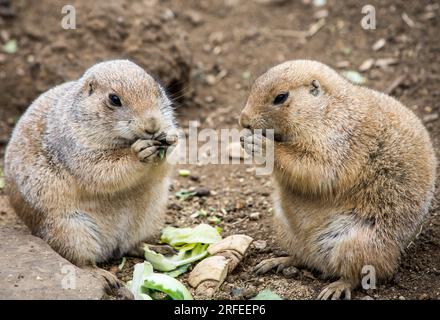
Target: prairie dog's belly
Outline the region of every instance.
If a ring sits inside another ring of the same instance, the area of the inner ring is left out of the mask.
[[[96,230],[98,241],[102,251],[102,261],[112,257],[118,257],[124,254],[140,242],[156,234],[160,229],[162,221],[162,216],[168,195],[168,178],[164,177],[160,181],[156,181],[126,192],[117,195],[107,196],[100,199],[95,197],[90,201],[83,201],[79,205],[87,217],[86,219],[92,221]]]
[[[342,208],[335,208],[328,204],[326,206],[291,194],[278,187],[274,194],[274,217],[276,229],[278,233],[278,237],[281,241],[283,247],[303,265],[320,271],[326,273],[331,269],[330,264],[333,255],[337,254],[340,243],[347,241],[356,236],[358,228],[355,218]]]

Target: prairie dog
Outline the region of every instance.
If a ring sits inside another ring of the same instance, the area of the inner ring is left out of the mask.
[[[34,234],[47,241],[54,250],[78,266],[88,266],[121,256],[127,253],[160,229],[168,194],[171,166],[158,154],[176,141],[173,132],[176,126],[171,103],[162,87],[142,68],[127,60],[115,60],[99,63],[88,69],[80,79],[62,84],[42,94],[27,110],[15,127],[5,155],[5,173],[7,188],[12,205],[17,213]]]
[[[283,63],[272,68],[256,80],[240,117],[240,126],[250,129],[274,129],[274,139],[254,139],[252,133],[243,139],[244,148],[250,153],[258,148],[274,147],[274,194],[275,224],[280,240],[291,256],[265,260],[255,267],[256,273],[264,273],[275,267],[281,269],[287,266],[303,266],[320,271],[325,277],[339,279],[325,288],[317,298],[326,299],[350,298],[352,290],[361,284],[363,266],[373,266],[378,280],[385,280],[391,277],[395,271],[402,253],[427,214],[434,191],[436,163],[434,151],[427,131],[413,112],[391,97],[373,90],[351,84],[329,67],[316,61],[296,60]]]

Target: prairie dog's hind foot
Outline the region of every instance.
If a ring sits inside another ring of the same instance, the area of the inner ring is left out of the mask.
[[[133,300],[134,297],[131,291],[126,287],[124,283],[120,280],[112,273],[96,266],[85,267],[93,272],[93,273],[102,278],[105,283],[105,289],[106,293],[110,295],[115,296],[123,300]]]
[[[337,281],[331,283],[323,289],[320,293],[317,298],[319,300],[337,300],[341,299],[342,294],[344,294],[344,299],[347,300],[351,300],[351,292],[352,286],[350,282],[341,278]]]
[[[266,273],[275,268],[276,268],[276,272],[278,273],[282,271],[287,268],[295,268],[296,270],[295,263],[296,262],[294,258],[290,256],[286,257],[279,257],[266,259],[262,261],[256,266],[254,267],[253,272],[259,275]]]

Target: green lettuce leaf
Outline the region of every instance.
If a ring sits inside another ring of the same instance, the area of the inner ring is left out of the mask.
[[[157,293],[162,293],[166,295],[165,299],[169,297],[174,300],[191,300],[193,299],[190,293],[183,284],[169,275],[156,273],[153,272],[153,266],[148,262],[135,264],[134,268],[133,279],[127,283],[127,287],[131,290],[136,300],[150,300],[157,299],[161,296]]]
[[[191,265],[190,263],[183,265],[174,270],[167,272],[163,273],[175,278],[176,278],[182,274],[188,271],[188,270]]]
[[[153,300],[149,295],[142,292],[142,286],[144,282],[145,277],[153,273],[153,266],[147,262],[139,263],[134,266],[133,279],[126,284],[132,293],[133,293],[135,300]]]
[[[279,295],[268,289],[265,289],[261,291],[254,297],[250,299],[252,300],[284,300]]]
[[[144,247],[145,255],[145,260],[151,263],[154,269],[160,271],[168,272],[176,269],[181,266],[186,265],[204,258],[208,254],[207,250],[208,244],[199,244],[189,244],[182,247],[176,255],[169,257],[167,257],[150,249],[146,246]]]
[[[156,273],[152,273],[146,277],[142,287],[143,290],[154,290],[159,291],[165,293],[174,300],[194,300],[191,294],[188,290],[182,283],[170,276],[165,274]]]
[[[183,246],[187,244],[199,243],[208,244],[214,243],[221,240],[221,236],[216,229],[206,224],[201,224],[193,228],[184,228],[166,227],[163,231],[161,238],[161,243],[166,243],[176,248]]]

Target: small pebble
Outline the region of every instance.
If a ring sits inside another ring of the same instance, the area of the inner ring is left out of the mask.
[[[428,122],[432,122],[437,120],[438,118],[439,120],[439,114],[437,113],[434,113],[426,115],[423,117],[423,122],[427,123]]]
[[[246,281],[247,280],[251,277],[251,273],[249,272],[244,272],[240,274],[239,273],[239,278],[242,280]]]
[[[385,46],[386,42],[387,41],[383,38],[380,39],[373,44],[372,49],[375,51],[377,51],[381,49]]]
[[[267,246],[267,241],[263,240],[257,240],[253,242],[253,247],[254,245],[255,249],[260,250],[264,250]]]
[[[214,32],[210,34],[209,38],[209,42],[215,45],[221,44],[224,40],[224,33],[220,31],[216,32]]]
[[[211,191],[208,189],[203,187],[199,187],[194,190],[195,192],[195,196],[202,197],[209,196],[211,195]]]
[[[252,286],[248,286],[250,287],[246,288],[243,295],[245,299],[248,299],[255,296],[257,294],[257,290],[256,287]]]
[[[262,215],[258,212],[254,212],[249,215],[250,220],[251,220],[255,221],[260,219],[260,215]]]
[[[342,61],[340,61],[336,63],[336,67],[339,68],[346,68],[350,67],[350,61],[344,60]]]
[[[282,270],[283,275],[288,278],[291,278],[299,274],[299,269],[294,266],[290,266],[285,268]]]
[[[375,66],[381,68],[385,68],[391,65],[394,65],[398,63],[399,61],[397,59],[393,58],[385,58],[381,59],[377,59],[375,62]]]
[[[425,293],[424,293],[420,295],[419,298],[421,300],[428,300],[429,299],[429,295]]]
[[[198,26],[204,23],[203,18],[202,18],[200,13],[196,11],[190,10],[191,11],[187,11],[185,14],[191,24],[195,26]]]
[[[316,19],[320,19],[325,18],[327,17],[329,13],[328,10],[324,9],[320,10],[319,10],[314,13],[313,16]]]
[[[209,103],[213,103],[215,100],[216,99],[212,96],[209,96],[205,97],[205,102]]]
[[[175,203],[172,203],[168,205],[168,209],[179,211],[182,210],[182,207],[179,205]]]
[[[364,61],[359,67],[359,71],[363,72],[368,70],[371,69],[371,68],[374,64],[375,60],[373,59],[368,59]]]
[[[216,84],[217,81],[215,76],[211,74],[210,74],[206,76],[206,82],[207,84],[212,86]]]
[[[242,288],[237,287],[233,287],[231,290],[231,295],[234,297],[238,298],[242,297],[244,293],[244,289]]]

